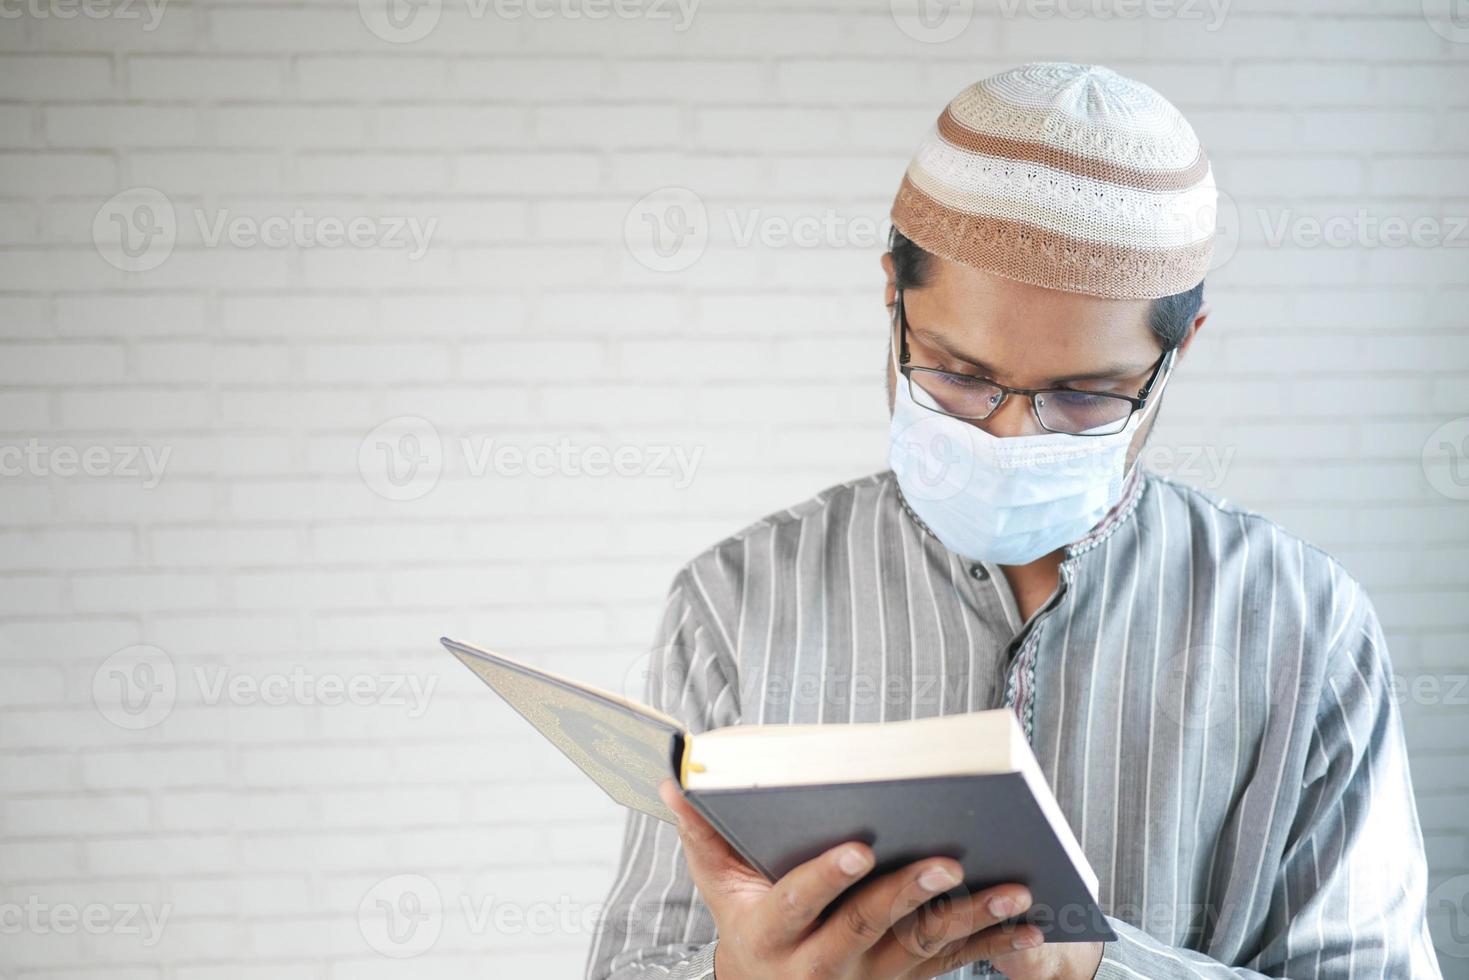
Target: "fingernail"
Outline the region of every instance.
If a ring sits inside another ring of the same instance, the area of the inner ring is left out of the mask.
[[[856,876],[865,872],[871,867],[870,862],[866,853],[856,848],[847,848],[840,852],[838,859],[838,864],[841,871],[850,876]]]
[[[1032,931],[1028,931],[1015,937],[1012,941],[1012,948],[1017,949],[1024,949],[1033,947],[1041,944],[1043,938],[1036,932]]]
[[[958,883],[959,879],[958,875],[950,869],[945,867],[933,867],[923,872],[918,879],[918,883],[923,890],[934,893],[945,891]]]
[[[999,918],[1006,918],[1023,912],[1029,905],[1029,894],[1019,896],[1003,895],[995,896],[988,901],[987,906],[991,914]]]

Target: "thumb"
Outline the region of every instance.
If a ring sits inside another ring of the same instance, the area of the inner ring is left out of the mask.
[[[750,867],[713,827],[688,802],[671,778],[660,783],[659,792],[662,802],[674,815],[690,872],[701,894],[708,902],[719,887],[721,880],[732,873],[753,876],[762,881],[764,877]]]

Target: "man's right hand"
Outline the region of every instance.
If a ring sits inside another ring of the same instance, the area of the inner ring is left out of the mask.
[[[872,850],[860,842],[844,843],[797,867],[773,884],[747,864],[685,800],[671,779],[659,788],[663,801],[679,820],[679,832],[690,873],[717,926],[716,980],[788,980],[801,977],[828,980],[927,980],[979,959],[987,959],[1040,944],[1043,935],[1032,925],[999,924],[1027,910],[1032,899],[1023,885],[1008,884],[952,899],[945,895],[961,884],[961,866],[949,857],[925,859],[852,888],[874,865]]]

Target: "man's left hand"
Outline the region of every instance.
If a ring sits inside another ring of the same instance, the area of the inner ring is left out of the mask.
[[[992,958],[991,964],[1011,980],[1093,980],[1103,955],[1102,943],[1043,943],[1039,946]]]

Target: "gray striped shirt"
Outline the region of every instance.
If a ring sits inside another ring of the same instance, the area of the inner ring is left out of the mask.
[[[834,487],[757,523],[699,555],[679,572],[670,591],[650,671],[649,701],[697,731],[736,724],[872,722],[965,712],[1009,704],[1016,712],[1067,818],[1100,880],[1100,904],[1120,938],[1107,946],[1096,980],[1269,977],[1424,979],[1441,977],[1425,922],[1426,868],[1384,638],[1369,599],[1333,559],[1261,517],[1155,475],[1133,479],[1121,504],[1087,537],[1067,548],[1056,593],[1025,623],[998,567],[964,560],[946,549],[907,511],[890,471]],[[627,823],[620,866],[588,960],[589,980],[712,977],[716,926],[690,881],[674,828],[635,812]]]

